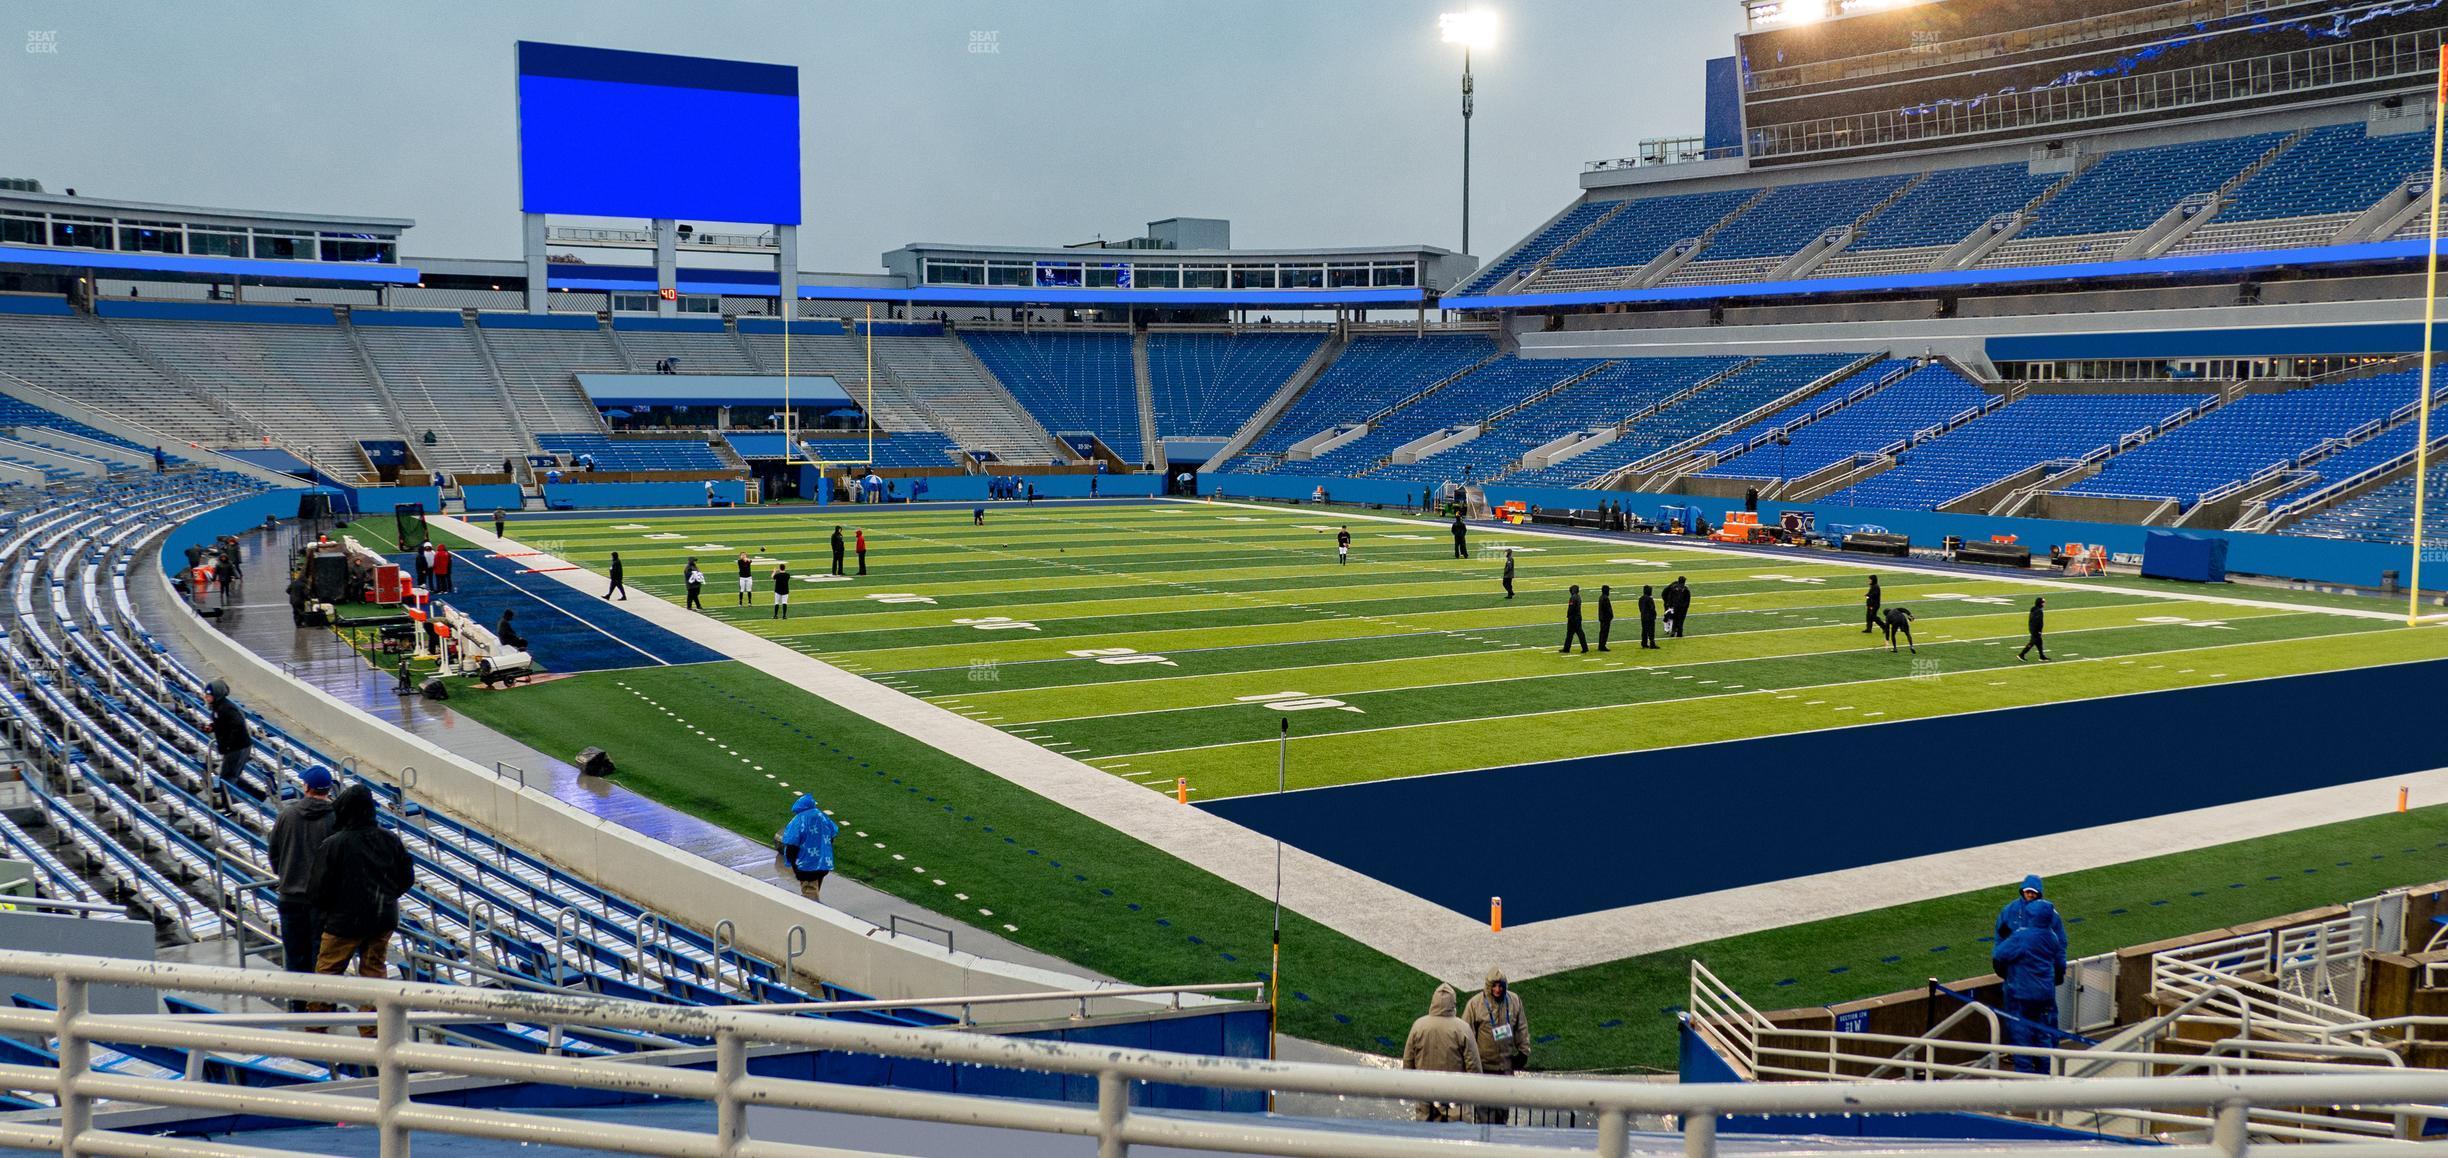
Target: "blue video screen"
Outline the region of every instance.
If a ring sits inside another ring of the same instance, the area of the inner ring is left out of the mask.
[[[522,208],[525,212],[636,218],[685,218],[756,224],[799,224],[802,212],[798,80],[796,67],[520,41],[517,48]]]

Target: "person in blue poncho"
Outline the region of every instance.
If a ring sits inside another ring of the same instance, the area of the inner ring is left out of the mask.
[[[2044,895],[2043,880],[2037,873],[2025,877],[2015,898],[2006,903],[1998,914],[1994,937],[2001,942],[2023,923],[2022,914],[2029,905],[2042,899]],[[2062,945],[2070,946],[2070,940],[2063,919],[2052,907],[2050,911],[2052,921],[2051,930]]]
[[[2053,905],[2045,900],[2032,900],[2020,911],[2021,925],[2000,942],[1992,952],[1992,966],[2002,980],[2002,1000],[1997,1008],[2012,1018],[2003,1028],[2006,1044],[2031,1047],[2046,1047],[2056,1044],[2057,992],[2066,968],[2065,943],[2050,929],[2059,921]],[[2013,1065],[2020,1072],[2047,1072],[2049,1067],[2042,1058],[2017,1055]]]
[[[782,855],[792,870],[803,895],[812,900],[819,900],[823,882],[834,866],[833,841],[839,827],[818,805],[812,795],[801,794],[793,805],[793,815],[779,837]]]

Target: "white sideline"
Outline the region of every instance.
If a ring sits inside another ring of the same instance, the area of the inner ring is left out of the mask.
[[[1290,908],[1428,973],[1446,979],[1475,979],[1494,961],[1522,980],[1703,941],[1949,895],[1991,880],[2003,890],[2029,872],[2064,873],[2370,815],[2393,807],[2395,787],[2408,784],[2426,799],[2448,799],[2448,768],[2405,777],[2362,782],[1509,927],[1503,931],[1291,845],[1282,850],[1284,901]],[[623,605],[624,610],[923,742],[1265,897],[1272,894],[1278,844],[1273,839],[1036,744],[657,597]],[[2220,597],[2177,595],[2077,582],[2016,579],[2039,585],[2178,600],[2371,617],[2369,613]],[[517,545],[459,518],[435,515],[428,519],[486,550]],[[601,577],[583,568],[544,573],[577,590]],[[1958,572],[1830,559],[1840,565],[1956,576]],[[1614,542],[1554,531],[1507,527],[1503,534]],[[1724,817],[1762,805],[1729,788]],[[1436,526],[1413,518],[1351,513],[1348,518]],[[1694,545],[1655,545],[1712,554],[1751,554]],[[1282,507],[1216,503],[1281,513]],[[1985,960],[1964,965],[1985,972]]]

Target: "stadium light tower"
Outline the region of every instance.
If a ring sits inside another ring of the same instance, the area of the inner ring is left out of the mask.
[[[1470,254],[1469,232],[1470,228],[1469,194],[1470,178],[1470,126],[1473,109],[1473,83],[1470,62],[1472,49],[1485,49],[1493,42],[1496,23],[1494,13],[1477,9],[1462,12],[1441,14],[1438,22],[1443,42],[1463,45],[1462,102],[1462,210],[1461,253]]]

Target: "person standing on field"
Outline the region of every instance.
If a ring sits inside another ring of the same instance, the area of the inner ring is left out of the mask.
[[[1597,619],[1599,627],[1599,638],[1597,650],[1601,652],[1609,651],[1608,642],[1615,613],[1611,601],[1611,586],[1602,585],[1597,607]]]
[[[789,600],[791,580],[786,561],[778,563],[772,577],[773,593],[773,602],[771,618],[789,618]]]
[[[1664,591],[1663,598],[1670,637],[1680,638],[1684,636],[1686,628],[1691,596],[1685,577],[1678,576]]]
[[[1640,621],[1640,647],[1644,649],[1657,649],[1656,632],[1658,617],[1658,606],[1650,586],[1645,585],[1637,602],[1637,609]]]
[[[506,538],[505,512],[497,507],[493,512],[492,519],[495,533],[497,538]]]
[[[748,605],[752,592],[753,584],[752,561],[750,555],[743,551],[736,560],[738,584],[738,593],[737,604],[743,606]]]
[[[1580,641],[1582,653],[1587,653],[1589,649],[1583,622],[1582,602],[1578,585],[1569,587],[1566,614],[1564,645],[1559,649],[1559,653],[1569,653],[1575,640]]]
[[[1339,564],[1348,565],[1351,541],[1351,537],[1347,524],[1338,530],[1336,540]]]
[[[603,598],[609,600],[617,596],[621,602],[626,600],[623,563],[618,552],[611,552],[609,564],[609,586]]]
[[[1468,559],[1467,540],[1467,526],[1461,514],[1456,513],[1450,528],[1454,547],[1454,558]]]
[[[1401,1066],[1408,1071],[1475,1073],[1482,1071],[1482,1058],[1471,1026],[1455,1015],[1456,993],[1450,984],[1441,983],[1434,989],[1427,1013],[1416,1020],[1408,1033]],[[1440,1122],[1459,1121],[1462,1107],[1449,1103],[1415,1103],[1414,1114],[1418,1120]]]
[[[1487,974],[1484,988],[1467,1002],[1460,1017],[1472,1029],[1484,1072],[1492,1074],[1513,1074],[1528,1068],[1530,1047],[1525,1011],[1520,997],[1512,993],[1502,968],[1492,967]],[[1476,1121],[1485,1124],[1505,1124],[1510,1112],[1506,1106],[1480,1106]]]
[[[1515,597],[1515,589],[1514,584],[1516,572],[1515,554],[1513,550],[1508,547],[1505,558],[1502,575],[1502,585],[1505,591],[1505,597],[1509,600]]]
[[[1869,579],[1865,601],[1866,613],[1864,634],[1872,633],[1880,627],[1882,596],[1878,578],[1872,575]]]
[[[830,536],[831,559],[831,574],[837,576],[845,575],[845,541],[841,527],[837,525]]]
[[[684,569],[684,583],[686,590],[686,609],[703,611],[701,596],[704,582],[704,576],[698,565],[697,557],[689,557]]]

